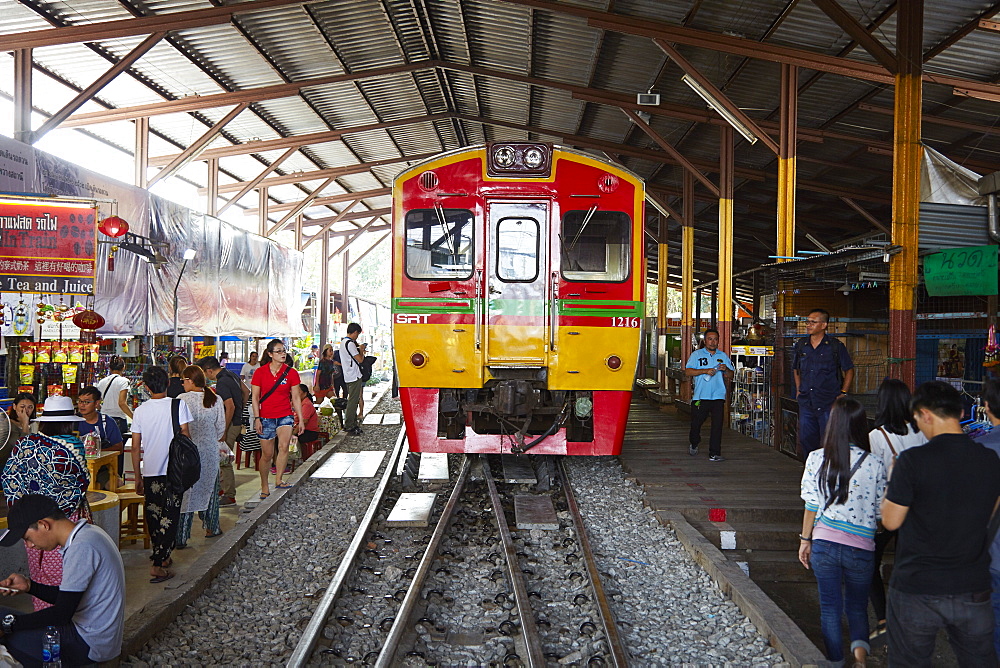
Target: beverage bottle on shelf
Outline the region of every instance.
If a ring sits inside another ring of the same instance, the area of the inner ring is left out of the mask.
[[[60,647],[60,635],[58,629],[50,625],[47,629],[43,639],[42,652],[43,666],[46,668],[61,668]]]

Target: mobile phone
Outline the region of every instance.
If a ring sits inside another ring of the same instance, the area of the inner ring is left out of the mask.
[[[4,591],[18,594],[23,592],[19,590],[7,587],[0,586],[0,591]]]

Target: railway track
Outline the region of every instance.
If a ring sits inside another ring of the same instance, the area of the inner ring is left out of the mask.
[[[340,565],[288,661],[287,666],[359,664],[381,666],[451,665],[472,662],[496,665],[539,667],[569,662],[595,666],[627,666],[629,657],[620,639],[570,486],[561,466],[556,467],[555,487],[531,490],[497,482],[494,465],[500,460],[482,455],[450,457],[451,483],[418,483],[419,490],[437,492],[430,514],[432,528],[392,526],[386,518],[403,490],[402,471],[404,436],[401,432],[392,457],[368,509]],[[552,501],[559,520],[548,529],[515,529],[514,497],[527,495]]]

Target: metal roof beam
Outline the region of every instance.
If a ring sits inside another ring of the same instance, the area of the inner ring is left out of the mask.
[[[346,250],[354,243],[362,237],[374,224],[378,219],[376,216],[363,226],[352,231],[354,233],[349,238],[345,238],[343,244],[329,255],[328,259],[332,259]],[[320,237],[325,232],[322,231],[308,240],[311,241]],[[331,221],[330,225],[334,224]]]
[[[895,83],[894,75],[880,65],[795,48],[760,42],[755,40],[673,25],[643,17],[633,17],[544,0],[501,0],[507,3],[586,18],[590,27],[676,43],[773,62],[789,64],[826,73],[891,85]],[[924,82],[965,88],[986,93],[1000,93],[1000,84],[970,80],[933,73],[924,73]]]
[[[654,44],[667,54],[670,58],[682,71],[700,84],[727,111],[734,116],[755,135],[775,154],[779,154],[779,146],[755,121],[746,114],[681,54],[672,45],[661,39],[653,39]]]
[[[628,109],[622,109],[625,115],[638,127],[644,132],[666,152],[678,164],[688,171],[711,192],[716,196],[719,196],[719,187],[709,179],[668,142],[664,139],[634,112]]]
[[[387,232],[374,242],[371,246],[355,259],[351,260],[349,265],[349,269],[353,268],[356,265],[385,240],[390,236],[391,232]]]
[[[82,113],[71,116],[63,123],[62,127],[77,127],[100,123],[133,119],[167,114],[188,112],[229,105],[246,101],[255,102],[294,96],[309,88],[376,78],[433,67],[435,63],[431,61],[424,61],[389,67],[371,69],[352,73],[307,79],[289,83],[264,86],[229,92],[187,97],[176,100],[112,109],[104,111]]]
[[[382,196],[391,195],[392,188],[383,188],[364,191],[358,191],[325,197],[310,199],[311,206],[323,206],[358,199],[365,199]],[[278,213],[284,211],[290,211],[297,207],[302,202],[288,202],[288,203],[268,205],[268,213]],[[245,215],[251,215],[255,216],[259,213],[256,208],[244,210]]]
[[[391,214],[391,208],[386,207],[379,209],[361,211],[342,216],[338,222],[352,221],[375,216],[381,217]],[[316,219],[308,219],[304,220],[304,226],[309,226],[324,225],[338,216],[330,216]],[[330,232],[331,236],[340,236],[342,233]],[[345,232],[350,234],[357,230],[349,230]]]
[[[250,103],[246,102],[237,106],[211,127],[181,153],[170,157],[172,158],[165,167],[148,182],[147,190],[158,182],[173,176],[189,162],[199,156],[210,141],[216,137],[228,123],[249,107]],[[151,158],[149,165],[153,164]]]
[[[349,214],[349,210],[358,203],[357,200],[331,219],[323,226],[319,232],[309,237],[304,237],[301,250],[304,250],[317,239],[321,239],[328,233],[332,226],[344,219]],[[373,216],[368,222],[357,230],[364,231],[371,227],[379,218],[379,216]],[[347,243],[335,252],[328,255],[328,258],[332,258],[338,253],[345,248]]]
[[[874,58],[890,72],[897,72],[897,60],[894,54],[887,49],[884,45],[852,16],[835,0],[813,0],[814,4],[818,7]]]
[[[152,34],[144,40],[97,79],[78,94],[69,102],[47,119],[40,128],[32,133],[32,143],[36,142],[47,133],[63,124],[75,111],[81,107],[121,73],[126,70],[162,40],[166,33],[161,31]]]
[[[295,203],[291,210],[281,220],[268,230],[265,236],[270,237],[285,228],[292,219],[299,214],[313,202],[326,187],[333,183],[335,178],[331,177],[326,180],[307,197],[305,199]],[[360,201],[359,198],[346,207],[349,209]],[[268,207],[268,214],[272,210]]]
[[[255,1],[188,11],[173,12],[152,16],[101,22],[47,29],[36,30],[0,36],[0,50],[6,51],[24,48],[35,48],[84,42],[93,42],[147,34],[155,32],[165,32],[217,25],[229,22],[234,15],[274,8],[306,4],[308,0],[253,0]]]
[[[263,170],[253,179],[244,183],[243,187],[219,209],[217,215],[220,216],[229,208],[235,204],[245,195],[256,187],[271,173],[293,154],[299,150],[296,146],[288,149],[280,156]],[[221,193],[221,188],[216,185],[216,194]],[[149,119],[145,119],[147,123]]]
[[[258,182],[253,180],[234,183],[220,186],[219,190],[220,194],[243,191],[249,192],[248,184],[252,184],[249,188],[294,184],[321,179],[331,176],[338,177],[366,172],[375,167],[424,160],[440,154],[435,152],[374,161],[353,165],[302,172],[295,172],[262,180]],[[199,194],[204,194],[203,189],[199,189]],[[298,150],[297,147],[289,150]]]
[[[255,141],[207,150],[202,154],[202,158],[217,158],[259,153],[266,151],[308,146],[308,145],[340,140],[344,135],[439,120],[449,118],[449,113],[422,116],[351,127],[337,130],[269,140]],[[152,166],[160,166],[177,158],[173,155],[150,157],[149,164]]]

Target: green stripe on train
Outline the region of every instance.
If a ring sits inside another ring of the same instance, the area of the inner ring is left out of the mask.
[[[439,298],[397,298],[393,300],[392,313],[426,314],[431,313],[455,313],[470,314],[474,313],[473,299],[448,299],[444,300]]]
[[[564,300],[559,303],[558,315],[563,316],[608,317],[644,317],[645,302],[622,300]],[[393,313],[425,314],[430,313],[459,313],[470,314],[474,313],[473,299],[397,298],[393,300]],[[545,303],[539,300],[491,299],[488,309],[492,315],[524,316],[541,316],[545,314]]]
[[[559,315],[564,316],[625,317],[643,317],[645,313],[645,302],[622,300],[562,300],[559,305]]]

